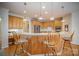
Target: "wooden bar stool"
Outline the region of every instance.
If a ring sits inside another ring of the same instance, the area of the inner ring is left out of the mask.
[[[52,41],[50,40],[54,38],[51,37],[54,36],[50,34],[49,33],[48,38],[44,43],[46,44],[46,48],[48,51],[48,56],[50,56],[52,55],[55,56],[57,55],[55,49],[55,43]],[[50,52],[52,54],[50,55]]]
[[[74,31],[70,36],[66,37],[65,36],[63,37],[64,41],[64,45],[65,47],[65,43],[68,42],[70,46],[71,50],[72,49],[71,44],[72,39],[74,34]],[[72,52],[73,53],[73,49]],[[65,33],[65,35],[66,35],[66,34]],[[73,55],[74,55],[75,54],[73,54]]]
[[[27,43],[26,37],[23,35],[22,36],[21,34],[20,39],[17,40],[16,44],[17,46],[16,46],[18,50],[18,46],[20,46],[21,46],[20,50],[18,54],[16,53],[17,51],[15,53],[15,55],[20,55],[22,51],[23,54],[25,51],[24,47],[23,46],[26,42]]]

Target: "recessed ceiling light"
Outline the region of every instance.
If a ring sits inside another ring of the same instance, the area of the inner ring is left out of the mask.
[[[54,20],[56,18],[52,17],[51,16],[50,20]]]
[[[43,20],[43,17],[40,17],[37,19],[42,20]]]
[[[63,22],[65,22],[65,20],[60,21]]]
[[[43,6],[42,5],[42,9],[45,9],[47,7]]]
[[[45,14],[48,14],[47,10],[46,12],[45,10]]]
[[[25,9],[24,12],[25,13],[26,13]]]
[[[27,19],[23,19],[23,21],[27,21]]]

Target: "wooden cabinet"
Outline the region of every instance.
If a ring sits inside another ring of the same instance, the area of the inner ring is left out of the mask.
[[[8,25],[9,29],[22,29],[23,27],[23,19],[19,17],[13,16],[9,16]]]
[[[32,55],[37,54],[41,54],[45,51],[44,48],[45,45],[42,43],[42,40],[44,40],[43,36],[32,36],[30,40],[28,40],[29,47],[30,47],[29,51]]]
[[[51,22],[43,22],[43,27],[46,28],[49,26],[53,27],[54,26],[54,22],[50,21]]]
[[[54,26],[54,22],[53,21],[47,22],[49,21],[44,22],[36,21],[32,21],[32,25],[40,25],[40,27],[48,28],[46,27],[50,26],[53,27]]]
[[[15,30],[16,27],[16,19],[17,18],[13,17],[13,25],[12,25]]]
[[[57,20],[56,20],[54,24],[54,26],[62,26],[62,22]]]
[[[40,25],[41,27],[41,22],[34,20],[36,21],[32,21],[32,25]]]
[[[13,17],[11,16],[9,16],[8,25],[9,28],[12,28],[13,26]]]
[[[22,28],[23,28],[23,21],[20,17],[19,19],[19,27]]]
[[[47,22],[43,22],[43,26],[44,28],[48,27],[48,23]]]
[[[62,31],[62,22],[57,20],[56,20],[54,24],[55,28],[55,31],[58,32]]]

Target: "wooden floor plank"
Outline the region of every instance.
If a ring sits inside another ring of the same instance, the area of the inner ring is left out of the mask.
[[[45,45],[43,43],[40,44],[39,42],[35,39],[35,37],[33,37],[34,39],[32,39],[32,41],[30,40],[28,41],[28,43],[26,43],[23,45],[24,51],[21,49],[22,47],[21,45],[12,45],[7,48],[4,49],[4,54],[5,56],[14,56],[14,55],[19,55],[19,56],[28,56],[28,55],[41,55],[46,53],[47,54],[48,53],[48,50],[47,49],[45,49]],[[79,55],[79,46],[78,45],[70,44],[68,41],[66,41],[63,47],[61,56],[73,56],[74,55],[74,56],[78,56]],[[40,38],[39,40],[42,40],[42,38]],[[33,44],[33,40],[35,44]],[[36,40],[35,42],[34,40]],[[44,39],[44,36],[43,39]],[[57,41],[57,38],[56,38]],[[43,44],[41,45],[41,44]],[[42,47],[42,46],[44,46]],[[59,40],[59,39],[58,39]],[[41,41],[40,41],[41,42]],[[35,43],[36,42],[36,43]],[[39,45],[38,44],[39,44]],[[35,47],[36,46],[36,47]],[[52,52],[52,51],[51,52]]]

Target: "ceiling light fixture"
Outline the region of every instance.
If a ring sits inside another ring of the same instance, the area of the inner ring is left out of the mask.
[[[42,20],[43,20],[43,18],[41,12],[41,6],[42,6],[40,1],[40,17],[37,19]]]
[[[27,21],[27,19],[23,19],[23,21]]]
[[[62,2],[61,10],[62,8],[63,16],[64,14],[64,6]],[[65,21],[63,17],[61,21],[63,24]]]
[[[24,6],[24,17],[23,21],[26,21],[26,7],[27,3],[25,1]]]
[[[43,17],[40,17],[37,19],[42,20],[43,20]]]
[[[63,23],[66,21],[64,20],[60,21]]]
[[[42,5],[42,9],[45,9],[47,7],[43,6]]]
[[[54,18],[56,17],[50,17],[51,22],[52,21],[56,19]],[[52,16],[52,11],[53,13],[52,6],[52,2],[51,5],[51,16]]]
[[[53,17],[51,17],[50,20],[52,21],[56,18]]]
[[[50,18],[51,22],[52,21],[56,19],[53,17]]]
[[[25,9],[24,12],[25,13],[26,13]]]

